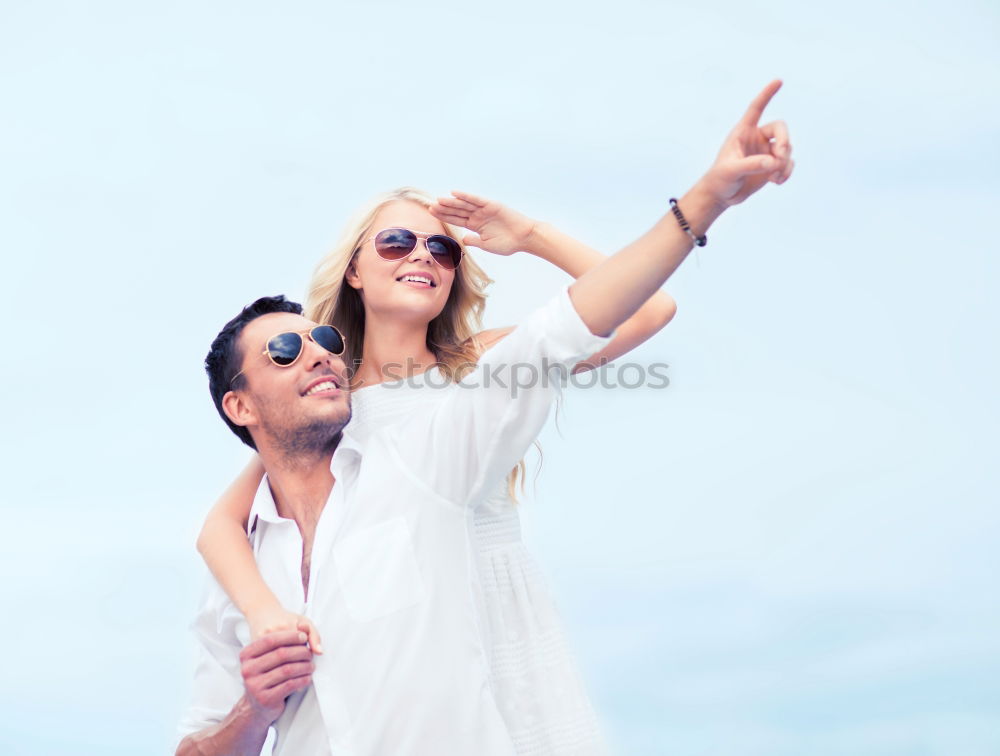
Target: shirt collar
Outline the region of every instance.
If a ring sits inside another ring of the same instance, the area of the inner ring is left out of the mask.
[[[270,488],[266,472],[259,485],[248,516],[247,525],[248,536],[253,533],[257,518],[273,524],[279,522],[283,519],[278,515],[276,507]]]
[[[286,520],[278,514],[266,473],[260,483],[248,515],[247,526],[248,537],[253,532],[257,519],[270,523],[278,523]],[[340,478],[344,469],[358,463],[362,455],[360,444],[356,438],[345,430],[331,460],[331,468],[336,478]]]
[[[360,441],[348,426],[342,433],[341,439],[331,461],[331,470],[343,460],[344,463],[360,460],[362,454]]]

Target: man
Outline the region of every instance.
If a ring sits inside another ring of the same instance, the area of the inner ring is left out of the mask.
[[[325,653],[314,658],[298,631],[274,632],[251,643],[245,620],[213,581],[195,626],[202,647],[193,701],[182,721],[179,754],[259,753],[272,723],[276,729],[276,754],[514,754],[513,746],[491,692],[470,584],[474,578],[468,554],[468,505],[498,484],[530,445],[544,423],[563,376],[581,358],[600,350],[613,336],[594,336],[580,319],[565,289],[489,352],[494,358],[473,372],[430,409],[367,439],[364,450],[349,434],[350,406],[338,332],[305,320],[298,305],[278,296],[256,300],[221,330],[207,359],[212,395],[233,432],[257,449],[266,471],[247,524],[259,570],[283,605],[312,619],[326,638]],[[551,371],[512,392],[510,378],[526,363]]]

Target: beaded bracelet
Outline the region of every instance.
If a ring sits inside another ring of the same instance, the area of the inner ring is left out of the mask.
[[[707,244],[707,235],[696,236],[691,229],[678,206],[676,198],[670,198],[671,209],[682,229],[693,241],[696,246],[702,247]]]

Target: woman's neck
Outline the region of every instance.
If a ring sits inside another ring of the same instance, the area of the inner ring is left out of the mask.
[[[374,385],[384,381],[407,377],[421,373],[436,363],[436,358],[427,345],[427,324],[385,319],[366,312],[362,363],[352,380],[352,388]]]

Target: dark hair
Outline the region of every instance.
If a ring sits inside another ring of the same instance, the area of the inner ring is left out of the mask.
[[[232,431],[247,445],[256,450],[256,446],[248,430],[232,422],[226,414],[222,405],[222,399],[229,390],[243,387],[246,378],[241,374],[234,382],[234,378],[239,373],[244,355],[239,347],[239,336],[248,323],[263,315],[273,313],[285,313],[302,314],[303,307],[298,303],[289,301],[282,295],[270,297],[263,297],[244,307],[240,313],[226,324],[213,341],[209,352],[205,360],[205,368],[209,378],[209,389],[214,403],[219,414]]]

